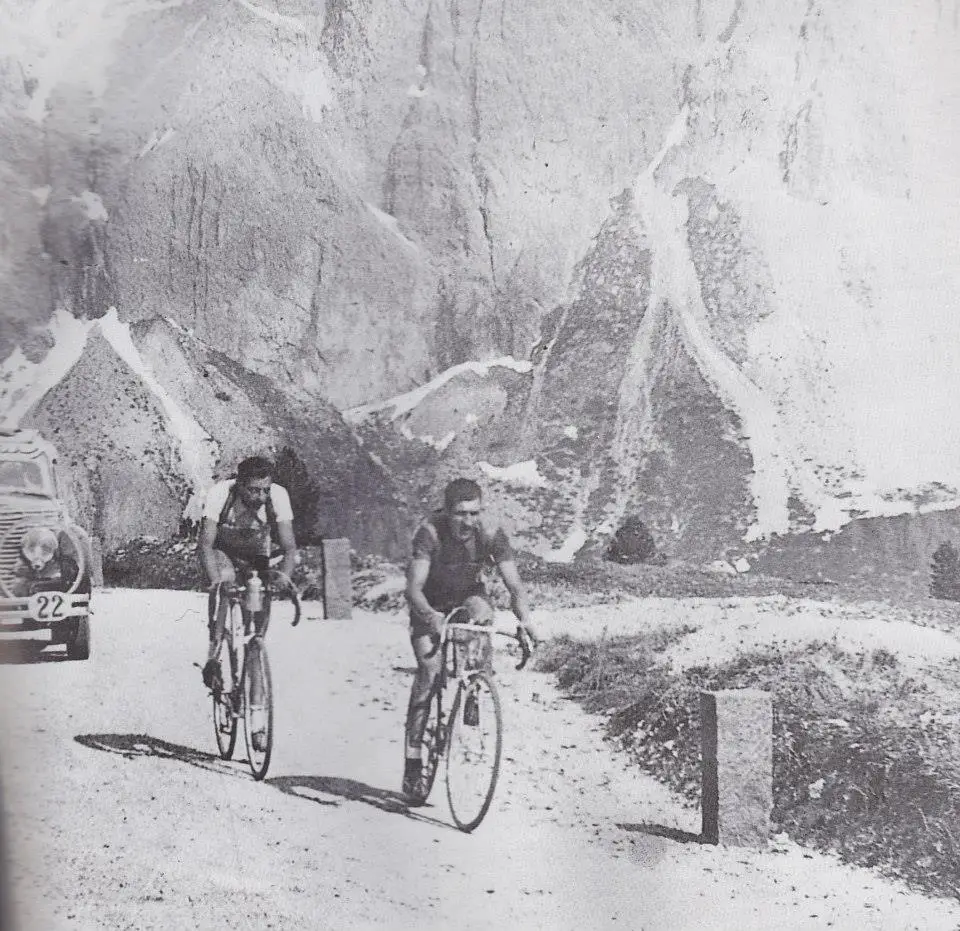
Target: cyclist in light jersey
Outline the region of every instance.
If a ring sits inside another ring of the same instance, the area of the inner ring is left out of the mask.
[[[265,571],[276,552],[282,553],[281,571],[290,578],[296,565],[296,543],[292,526],[293,516],[288,493],[283,487],[272,482],[272,462],[262,457],[253,456],[239,462],[236,479],[217,483],[207,492],[199,538],[200,559],[211,587],[211,600],[215,597],[220,583],[242,582],[251,571]],[[228,600],[219,598],[209,631],[209,653],[203,672],[204,685],[217,690],[222,685],[222,671],[216,658],[224,632]],[[255,628],[260,632],[269,620],[270,600],[266,596],[262,610],[254,616]],[[261,685],[254,680],[252,687],[254,705]],[[255,749],[259,749],[257,731],[254,727],[253,740]]]

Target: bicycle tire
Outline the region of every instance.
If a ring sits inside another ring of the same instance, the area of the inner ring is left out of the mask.
[[[255,780],[262,780],[266,774],[271,759],[273,742],[273,703],[270,667],[265,645],[261,639],[258,650],[247,649],[244,667],[242,695],[245,738],[247,750],[248,763]],[[259,664],[263,689],[263,719],[265,735],[265,747],[261,750],[254,749],[252,725],[253,707],[251,700],[252,682],[251,669],[255,663]]]
[[[421,744],[421,757],[423,764],[421,775],[422,797],[425,802],[433,787],[444,749],[444,741],[442,707],[442,690],[437,690],[431,701],[427,719]]]
[[[236,745],[238,720],[231,691],[216,690],[213,694],[213,724],[220,757],[225,760],[231,759]],[[234,688],[236,684],[236,654],[226,634],[222,638],[218,657],[222,669],[229,673],[229,678],[223,680],[230,682]]]
[[[502,715],[500,699],[493,679],[484,672],[474,672],[466,683],[459,684],[450,717],[446,740],[446,778],[448,802],[454,822],[461,831],[470,833],[482,822],[490,807],[498,779],[502,747]],[[467,694],[473,691],[477,700],[477,723],[465,723],[464,716]]]

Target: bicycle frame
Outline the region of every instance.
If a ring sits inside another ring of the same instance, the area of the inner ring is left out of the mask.
[[[468,610],[461,606],[453,609],[446,615],[441,627],[439,648],[442,656],[439,688],[444,688],[451,676],[463,682],[474,669],[465,668],[462,672],[458,671],[457,652],[456,647],[469,645],[454,640],[451,634],[461,631],[472,636],[484,636],[491,640],[494,635],[517,641],[520,645],[522,655],[520,663],[514,668],[518,670],[524,669],[531,655],[531,650],[525,636],[521,635],[519,625],[516,632],[509,632],[490,625],[481,625],[454,621],[458,615],[462,614],[469,617]],[[450,662],[450,646],[453,646],[453,663]]]
[[[447,761],[447,796],[455,822],[460,829],[469,832],[480,823],[490,805],[496,785],[500,754],[501,728],[499,700],[489,661],[493,652],[485,652],[479,657],[470,655],[479,637],[486,637],[489,645],[494,634],[517,640],[521,645],[522,657],[517,669],[523,669],[531,654],[529,643],[519,626],[514,634],[489,626],[457,622],[458,615],[469,615],[465,608],[459,607],[447,614],[441,626],[439,647],[441,660],[439,673],[431,703],[435,709],[436,718],[427,756],[428,764],[426,796],[431,790],[442,759]],[[460,805],[454,806],[454,794],[450,780],[451,764],[449,755],[461,697],[482,686],[484,682],[494,704],[496,722],[495,755],[492,772],[485,799],[478,813],[466,818]],[[456,696],[449,711],[443,707],[443,695],[452,682]],[[466,635],[463,640],[457,637],[458,632]]]
[[[216,651],[217,655],[226,657],[230,672],[229,688],[220,687],[213,690],[214,724],[221,759],[231,758],[235,745],[239,719],[243,719],[249,764],[255,779],[263,779],[269,766],[273,743],[273,705],[271,679],[265,639],[271,617],[272,599],[277,590],[276,585],[263,585],[264,597],[257,612],[248,610],[249,581],[259,570],[252,570],[245,584],[219,583],[213,590],[213,596],[209,604],[211,623],[224,612],[224,621]],[[289,578],[277,570],[265,570],[269,579],[282,583],[295,607],[293,625],[298,624],[301,616],[299,597]],[[256,640],[258,648],[254,657],[251,646]],[[263,723],[252,730],[254,718]]]

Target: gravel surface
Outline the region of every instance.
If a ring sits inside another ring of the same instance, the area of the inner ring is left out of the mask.
[[[216,758],[208,701],[195,663],[205,652],[204,597],[193,593],[111,590],[95,599],[93,657],[86,663],[64,662],[50,649],[36,662],[3,665],[4,714],[0,760],[21,931],[72,929],[531,928],[732,929],[955,929],[960,923],[960,903],[924,898],[876,875],[803,850],[782,837],[758,852],[697,844],[698,814],[651,779],[632,770],[603,743],[599,721],[558,696],[546,674],[513,671],[509,658],[497,662],[505,713],[505,756],[496,798],[485,822],[470,836],[453,829],[440,783],[427,807],[408,811],[398,793],[402,758],[402,725],[412,661],[401,616],[358,612],[350,622],[308,619],[292,630],[281,607],[269,637],[277,702],[275,755],[266,782],[254,783],[244,763]]]

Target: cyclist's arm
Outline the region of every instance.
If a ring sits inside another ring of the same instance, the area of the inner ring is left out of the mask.
[[[539,639],[532,623],[526,593],[515,562],[512,558],[497,561],[498,570],[509,593],[510,597],[511,608],[527,635],[535,642]]]
[[[417,617],[432,620],[436,631],[438,631],[443,618],[443,614],[435,610],[429,603],[423,591],[424,586],[428,577],[431,563],[429,558],[423,557],[414,557],[408,564],[407,573],[406,596],[411,610],[411,614]]]
[[[214,552],[214,547],[218,526],[217,522],[206,517],[202,520],[199,538],[199,548],[202,564],[208,578],[209,584],[213,585],[220,580],[218,566]]]
[[[277,521],[277,528],[278,542],[284,555],[279,568],[288,578],[292,578],[296,563],[296,553],[297,549],[292,522],[288,521]]]

